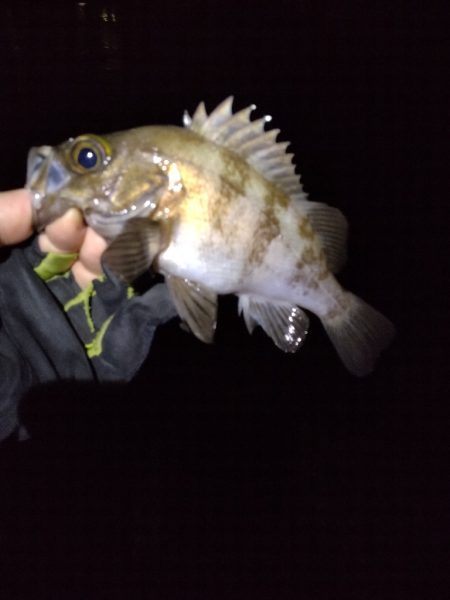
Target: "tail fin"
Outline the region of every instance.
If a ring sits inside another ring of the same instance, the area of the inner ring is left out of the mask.
[[[388,346],[394,337],[395,329],[392,323],[384,316],[362,300],[349,292],[346,292],[347,308],[342,312],[332,317],[322,319],[322,323],[341,359],[349,371],[356,376],[363,376],[368,374],[373,370],[375,362],[380,352]]]

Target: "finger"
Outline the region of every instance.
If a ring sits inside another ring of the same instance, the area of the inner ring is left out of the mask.
[[[88,228],[81,248],[79,254],[79,258],[72,268],[72,273],[76,281],[81,288],[86,287],[92,281],[102,275],[101,257],[107,246],[107,242],[98,234],[90,228]]]
[[[28,238],[32,233],[32,213],[31,196],[28,190],[24,189],[18,189],[13,191],[0,192],[0,245],[5,245],[18,243]]]
[[[92,229],[88,227],[83,244],[80,250],[79,260],[85,268],[98,275],[102,274],[101,261],[101,257],[107,246],[107,241]]]
[[[38,240],[40,249],[44,252],[56,252],[60,253],[69,252],[78,252],[82,246],[87,228],[81,212],[75,208],[71,208],[61,217],[50,224],[45,228],[44,232],[40,234]]]

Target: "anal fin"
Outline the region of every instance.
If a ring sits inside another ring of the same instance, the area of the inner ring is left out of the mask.
[[[169,275],[166,275],[166,281],[179,316],[186,324],[195,336],[204,342],[211,343],[213,340],[217,319],[217,295],[209,290],[187,279],[184,279]]]
[[[309,324],[309,317],[298,307],[286,302],[279,302],[259,297],[248,295],[239,295],[239,313],[243,313],[244,319],[250,334],[257,325],[262,327],[265,332],[281,350],[292,353],[297,351],[304,341],[308,332]]]

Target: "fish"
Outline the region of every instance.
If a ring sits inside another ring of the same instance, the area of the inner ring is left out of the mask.
[[[207,344],[212,342],[217,323],[219,296],[232,294],[238,297],[238,311],[243,317],[250,334],[259,325],[282,352],[294,353],[302,346],[308,334],[310,312],[318,317],[346,368],[357,377],[371,373],[380,353],[390,344],[395,332],[393,324],[369,304],[341,286],[336,277],[346,260],[347,220],[338,208],[310,200],[304,190],[287,143],[276,141],[281,130],[265,128],[271,117],[251,118],[255,105],[233,112],[231,95],[208,114],[202,101],[191,116],[185,110],[182,126],[166,125],[144,126],[105,135],[84,134],[55,146],[42,146],[30,149],[27,168],[27,187],[32,191],[34,223],[38,232],[73,206],[81,211],[87,224],[107,240],[108,247],[103,256],[103,263],[125,281],[132,282],[147,270],[163,275],[180,318],[195,336]]]

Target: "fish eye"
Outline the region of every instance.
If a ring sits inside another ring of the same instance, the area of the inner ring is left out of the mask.
[[[88,170],[94,168],[98,162],[98,158],[94,148],[84,147],[78,152],[77,161],[79,165]]]
[[[82,174],[99,170],[105,165],[110,156],[110,148],[106,141],[99,137],[92,135],[82,136],[73,141],[69,152],[69,156],[72,169],[76,172]]]

